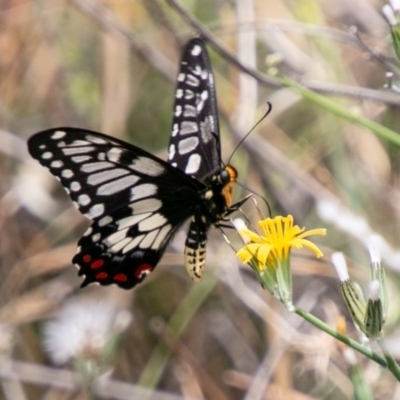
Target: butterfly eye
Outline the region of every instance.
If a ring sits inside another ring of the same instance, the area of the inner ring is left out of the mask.
[[[225,170],[222,170],[219,175],[218,178],[220,184],[222,185],[226,185],[230,181],[230,177],[229,173]]]

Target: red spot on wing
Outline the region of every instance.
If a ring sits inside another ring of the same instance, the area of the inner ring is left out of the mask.
[[[89,263],[90,262],[92,258],[91,255],[84,255],[83,257],[83,261],[86,263]]]
[[[136,278],[140,279],[144,273],[147,274],[151,272],[153,268],[150,264],[145,263],[141,265],[137,269],[134,274]]]
[[[102,280],[107,279],[108,275],[106,272],[102,272],[98,273],[95,277],[95,279],[100,280]]]
[[[91,270],[92,269],[96,269],[99,268],[104,265],[104,260],[100,259],[99,259],[95,261],[90,265]]]
[[[115,275],[113,279],[116,281],[121,282],[126,282],[127,280],[127,276],[124,274],[120,273],[116,275]]]

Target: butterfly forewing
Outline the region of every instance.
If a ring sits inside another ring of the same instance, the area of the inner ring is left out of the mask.
[[[173,232],[191,215],[199,200],[199,191],[205,186],[181,171],[141,149],[105,135],[90,131],[72,128],[58,128],[36,134],[28,141],[30,154],[59,179],[80,211],[94,222],[79,242],[78,252],[72,261],[80,267],[80,275],[86,275],[83,285],[96,281],[102,284],[116,283],[125,288],[132,287],[143,279],[157,264]]]
[[[186,173],[201,180],[212,172],[221,168],[220,141],[214,80],[207,52],[203,40],[197,38],[191,40],[184,49],[177,81],[173,119],[168,154],[168,161],[174,166],[182,170]]]

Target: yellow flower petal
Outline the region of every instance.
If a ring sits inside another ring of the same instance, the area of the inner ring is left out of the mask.
[[[260,268],[265,268],[266,265],[273,266],[278,265],[281,260],[285,260],[289,255],[291,247],[298,248],[306,247],[313,251],[316,257],[322,257],[322,252],[317,246],[305,238],[312,235],[326,235],[326,229],[314,229],[307,231],[303,228],[293,224],[293,217],[289,215],[285,217],[279,215],[273,219],[269,218],[257,222],[263,232],[263,237],[243,227],[237,231],[249,241],[244,249],[240,249],[238,256],[244,262],[249,262],[255,255],[260,264]]]
[[[246,228],[242,228],[238,230],[238,233],[247,241],[258,243],[261,243],[262,241],[262,237],[256,233],[255,233],[250,230]]]
[[[257,253],[259,249],[260,245],[261,244],[254,243],[251,243],[247,244],[239,250],[236,254],[237,257],[244,263],[248,263]]]
[[[273,246],[271,245],[266,244],[264,245],[260,245],[256,254],[256,257],[259,262],[261,266],[265,266],[267,259]]]

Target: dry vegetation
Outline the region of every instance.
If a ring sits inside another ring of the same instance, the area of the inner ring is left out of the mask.
[[[293,254],[295,301],[335,327],[340,315],[348,315],[340,295],[339,284],[329,260],[332,251],[343,251],[350,261],[350,274],[364,284],[369,276],[366,241],[373,232],[383,236],[382,256],[388,275],[390,294],[389,318],[385,330],[391,352],[400,357],[398,342],[400,252],[400,154],[397,146],[303,98],[271,76],[271,55],[281,57],[280,71],[354,113],[399,132],[400,94],[383,88],[387,70],[396,74],[388,27],[380,11],[383,4],[373,0],[345,1],[182,0],[180,4],[171,0],[0,0],[0,383],[0,399],[84,399],[86,395],[71,362],[57,367],[43,348],[45,325],[67,305],[77,310],[68,314],[72,325],[80,326],[82,310],[90,312],[92,320],[105,318],[113,338],[126,328],[103,362],[113,370],[98,387],[98,398],[117,399],[349,399],[352,393],[347,364],[336,341],[289,313],[262,288],[248,267],[241,266],[217,230],[210,231],[207,269],[203,283],[193,284],[183,268],[182,248],[186,232],[178,232],[155,272],[143,284],[128,292],[116,288],[92,287],[80,290],[75,268],[70,264],[78,239],[88,225],[54,178],[27,155],[26,139],[35,132],[55,126],[75,126],[101,131],[131,142],[165,158],[171,121],[174,86],[181,45],[199,29],[207,33],[212,42],[209,47],[215,74],[221,121],[224,161],[228,159],[237,142],[265,112],[267,100],[273,104],[273,111],[245,141],[231,161],[239,168],[241,183],[267,198],[274,214],[292,214],[299,226],[328,228],[328,236],[316,239],[326,255],[322,261],[308,258],[306,252]],[[376,399],[400,399],[395,378],[361,355],[358,359]],[[59,346],[72,345],[74,333],[65,328]],[[349,336],[358,337],[348,319]],[[90,356],[96,366],[96,344]],[[237,186],[237,197],[246,192]],[[247,213],[257,215],[251,205]],[[358,35],[348,29],[357,26]],[[179,4],[188,12],[181,15]],[[234,242],[236,234],[227,232]]]

